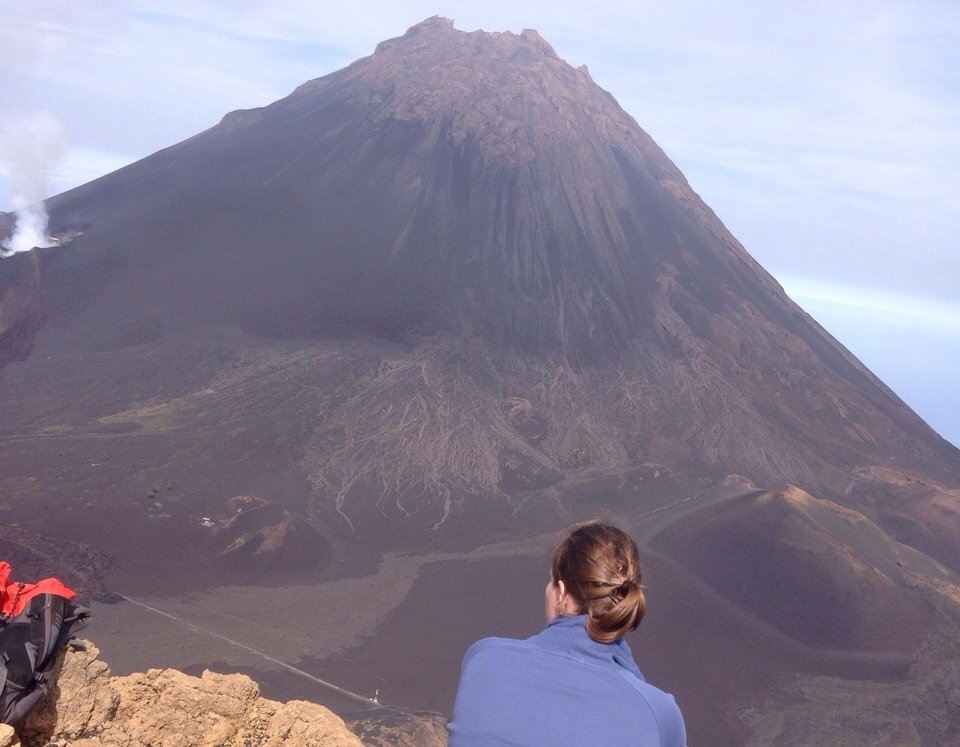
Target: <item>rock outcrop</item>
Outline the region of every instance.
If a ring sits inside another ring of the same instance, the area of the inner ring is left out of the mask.
[[[98,658],[99,650],[87,641],[82,649],[69,650],[63,660],[60,675],[47,698],[31,713],[17,735],[9,728],[0,730],[0,747],[39,747],[46,744],[61,747],[131,747],[136,744],[181,747],[192,745],[251,747],[256,746],[292,745],[334,747],[361,747],[362,741],[347,728],[342,719],[321,705],[297,700],[282,703],[261,697],[257,683],[242,674],[225,675],[206,671],[198,678],[170,669],[155,669],[126,676],[111,676],[109,666]]]

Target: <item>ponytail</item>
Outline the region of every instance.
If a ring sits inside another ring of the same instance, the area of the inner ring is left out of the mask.
[[[636,629],[645,611],[645,597],[639,584],[627,579],[605,598],[588,602],[584,611],[587,615],[586,628],[589,635],[593,640],[606,643],[616,641],[628,632]]]
[[[557,545],[554,551],[551,573],[554,580],[563,580],[570,595],[582,614],[586,614],[586,631],[593,640],[604,643],[616,641],[638,626],[644,614],[646,603],[642,588],[639,555],[635,542],[623,531],[609,524],[598,522],[589,522],[572,528],[568,536]]]

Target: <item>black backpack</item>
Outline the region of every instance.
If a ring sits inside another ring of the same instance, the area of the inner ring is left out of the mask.
[[[31,597],[22,610],[15,616],[0,615],[0,722],[18,726],[49,689],[49,677],[59,654],[66,646],[73,634],[84,627],[89,613],[85,608],[77,606],[63,596],[52,593],[40,593]]]

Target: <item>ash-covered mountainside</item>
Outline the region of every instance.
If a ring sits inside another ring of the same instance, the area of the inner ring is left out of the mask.
[[[124,262],[157,266],[158,287],[139,302],[158,309],[173,328],[222,315],[261,335],[312,335],[361,329],[386,336],[442,330],[480,336],[492,344],[562,355],[584,365],[642,348],[680,354],[685,328],[708,340],[730,332],[711,317],[724,316],[743,328],[753,327],[750,306],[785,329],[809,336],[821,355],[840,358],[833,345],[813,334],[773,281],[746,255],[657,146],[584,70],[570,67],[535,33],[459,33],[448,20],[430,19],[343,70],[311,82],[267,108],[232,113],[211,130],[57,201],[55,213],[63,227],[87,222],[123,243]],[[189,298],[186,309],[170,300]],[[79,299],[61,298],[73,308]]]
[[[378,46],[374,53],[261,109],[235,112],[204,133],[51,201],[52,229],[73,241],[40,253],[39,281],[0,298],[24,322],[5,325],[17,348],[0,361],[21,357],[45,314],[31,364],[5,370],[5,428],[106,428],[131,450],[150,432],[179,473],[195,474],[192,500],[205,507],[238,494],[258,496],[364,536],[399,526],[419,536],[437,530],[463,536],[569,516],[586,494],[614,506],[644,507],[654,495],[678,495],[736,472],[764,484],[788,481],[824,495],[852,498],[865,483],[854,470],[879,466],[951,486],[960,474],[958,454],[786,296],[696,195],[670,160],[584,69],[571,68],[537,33],[466,33],[435,17]]]

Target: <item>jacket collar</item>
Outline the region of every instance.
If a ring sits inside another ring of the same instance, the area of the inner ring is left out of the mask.
[[[531,644],[543,649],[586,663],[603,666],[612,664],[623,668],[643,679],[641,674],[634,660],[629,646],[623,638],[611,643],[599,643],[590,638],[585,629],[586,615],[558,616],[553,618],[542,632],[528,639]]]

